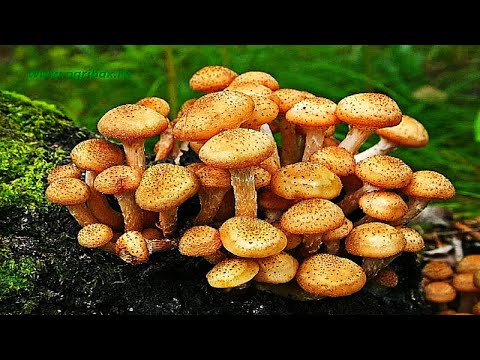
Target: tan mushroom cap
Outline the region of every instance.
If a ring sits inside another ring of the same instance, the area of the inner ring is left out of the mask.
[[[273,176],[271,182],[271,189],[276,194],[287,199],[302,199],[315,198],[332,199],[338,196],[341,192],[342,184],[340,178],[325,166],[320,164],[308,162],[300,162],[288,165],[279,169]]]
[[[287,239],[285,235],[282,231],[265,221],[260,219],[243,216],[237,216],[229,219],[223,223],[219,230],[222,244],[227,250],[236,256],[250,258],[262,258],[277,254],[284,249],[287,243]]]
[[[388,268],[382,268],[378,273],[373,279],[374,282],[379,285],[385,287],[389,288],[393,288],[397,286],[398,284],[399,279],[397,274],[394,269]]]
[[[189,109],[175,124],[173,131],[174,138],[184,141],[205,141],[227,129],[238,128],[243,122],[251,120],[254,112],[255,103],[251,97],[240,92],[234,91],[220,91],[205,95],[197,99]]]
[[[186,231],[179,240],[178,249],[182,255],[191,256],[207,256],[213,254],[222,247],[219,230],[209,226],[193,226]]]
[[[202,168],[206,166],[204,163],[200,162],[197,162],[189,164],[185,167],[192,171],[196,176],[198,174],[196,173],[202,169]]]
[[[199,152],[199,157],[205,164],[221,168],[234,169],[239,169],[257,165],[274,153],[276,143],[266,134],[250,129],[238,128],[224,131],[214,136],[203,145]]]
[[[423,267],[422,271],[423,275],[432,280],[444,280],[448,279],[452,277],[454,273],[452,268],[448,262],[442,261],[430,261]]]
[[[279,252],[281,253],[264,258],[256,260],[259,265],[259,271],[254,278],[255,281],[265,283],[276,284],[289,282],[294,279],[299,265],[298,261],[291,255],[285,252]]]
[[[264,187],[269,186],[271,182],[271,174],[266,170],[258,166],[253,166],[251,170],[254,176],[255,185],[255,189],[257,190]]]
[[[244,93],[245,94],[250,96],[255,95],[269,97],[273,92],[271,89],[266,86],[259,83],[248,83],[240,82],[238,83],[231,84],[225,89],[228,90],[232,90]]]
[[[66,206],[71,205],[77,205],[82,204],[86,202],[90,195],[90,190],[88,186],[82,181],[78,179],[74,178],[61,178],[51,183],[46,189],[45,193],[46,199],[55,204]]]
[[[342,224],[338,227],[326,233],[322,236],[322,242],[336,241],[340,240],[347,236],[351,231],[353,228],[353,224],[346,216]]]
[[[283,88],[275,91],[273,93],[270,97],[272,100],[276,102],[279,108],[279,112],[284,114],[290,109],[297,103],[307,98],[313,98],[316,96],[308,92],[289,88]]]
[[[392,226],[378,222],[372,222],[357,226],[350,232],[345,241],[345,245],[347,252],[351,254],[369,258],[384,258],[392,256],[402,252],[405,246],[406,242],[401,232]]]
[[[61,178],[73,178],[80,179],[81,175],[82,175],[81,170],[73,163],[69,163],[71,164],[61,165],[57,166],[50,171],[48,175],[47,180],[48,184],[49,184]]]
[[[105,245],[110,242],[114,238],[114,234],[111,228],[105,224],[97,223],[87,225],[80,230],[77,236],[78,241],[80,245],[89,248],[97,248]]]
[[[411,182],[402,189],[403,193],[411,197],[426,199],[443,199],[443,200],[451,198],[455,195],[455,189],[451,182],[443,175],[437,172],[428,170],[414,171]]]
[[[386,221],[394,221],[403,217],[406,213],[408,209],[407,205],[400,195],[387,191],[374,191],[364,194],[359,200],[359,206],[365,214],[379,220]]]
[[[188,112],[188,111],[195,102],[198,99],[196,98],[192,98],[187,100],[181,105],[181,106],[177,114],[177,119],[179,118]],[[173,127],[174,125],[174,121],[172,121],[171,123]]]
[[[96,190],[104,194],[109,194],[113,195],[133,191],[137,189],[142,179],[142,172],[138,169],[133,167],[122,165],[113,166],[106,169],[97,175],[94,182],[94,186]]]
[[[412,228],[407,226],[401,226],[397,228],[402,234],[406,242],[403,252],[418,252],[425,248],[425,244],[423,238],[419,232]]]
[[[354,174],[355,170],[355,161],[354,156],[350,152],[343,148],[333,146],[329,146],[320,149],[316,151],[310,156],[309,161],[315,163],[321,164],[327,167],[331,171],[337,175],[342,177]]]
[[[339,206],[328,200],[320,199],[309,199],[298,202],[287,210],[280,219],[280,226],[288,232],[296,234],[322,234],[337,228],[343,224],[345,217],[343,212]]]
[[[115,107],[104,114],[97,124],[98,131],[104,136],[124,141],[133,141],[137,139],[144,139],[156,136],[163,132],[168,126],[168,120],[158,112],[142,105],[132,104],[126,104]]]
[[[209,285],[215,288],[231,288],[239,286],[253,279],[259,270],[259,265],[254,259],[232,258],[230,259],[226,259],[216,264],[206,275]]]
[[[364,270],[357,264],[349,259],[328,254],[315,254],[304,261],[300,266],[297,272],[296,281],[302,289],[308,292],[319,295],[332,297],[347,296],[359,291],[365,284],[367,279]]]
[[[480,269],[474,272],[474,278],[473,278],[475,286],[479,288],[480,288]]]
[[[338,102],[335,113],[340,120],[354,126],[372,128],[379,128],[396,126],[402,121],[402,113],[397,103],[391,98],[386,95],[379,93],[358,93],[346,97]]]
[[[289,232],[282,228],[279,219],[272,224],[274,226],[283,232],[287,238],[287,244],[285,248],[284,249],[285,251],[293,249],[302,243],[303,239],[302,235],[298,234],[293,234]]]
[[[244,122],[241,126],[245,128],[255,128],[259,127],[264,124],[268,123],[276,119],[279,112],[278,105],[274,101],[269,98],[264,96],[254,95],[250,95],[255,104],[253,115],[251,119]]]
[[[468,293],[480,293],[480,288],[476,286],[475,287],[474,278],[474,273],[472,272],[469,272],[465,273],[456,273],[453,278],[452,282],[452,286],[459,292]]]
[[[116,145],[104,139],[88,139],[79,143],[72,149],[71,154],[72,162],[76,164],[81,169],[89,170],[97,172],[100,172],[109,167],[123,164],[125,160],[123,151]]]
[[[341,121],[335,116],[336,103],[329,99],[321,97],[311,97],[303,100],[297,103],[286,112],[285,117],[286,120],[302,127],[327,127],[341,123]]]
[[[153,228],[146,228],[141,231],[142,236],[146,239],[150,240],[161,239],[163,238],[162,234],[159,229]],[[158,219],[158,214],[156,214],[156,218]]]
[[[194,172],[199,180],[202,187],[207,188],[227,188],[231,186],[231,176],[228,170],[202,164],[201,168]]]
[[[136,102],[137,105],[142,105],[144,106],[152,109],[159,113],[166,118],[169,116],[170,110],[170,106],[167,101],[159,97],[146,97],[141,99]]]
[[[365,182],[378,187],[391,189],[402,188],[409,184],[412,178],[413,173],[411,168],[404,162],[398,158],[386,155],[376,155],[367,158],[357,163],[355,169],[355,175]]]
[[[456,296],[456,291],[454,287],[448,283],[443,281],[435,281],[427,284],[424,288],[424,295],[426,300],[433,303],[444,304],[455,300]]]
[[[193,74],[189,81],[190,88],[196,91],[207,92],[209,93],[223,90],[239,75],[232,70],[226,67],[217,65],[212,65],[210,66],[206,66],[200,69]]]
[[[195,194],[198,190],[200,185],[198,180],[192,171],[182,166],[165,163],[154,165],[147,169],[143,175],[141,182],[135,193],[135,199],[140,208],[145,210],[158,212],[177,207]]]
[[[277,81],[271,74],[261,71],[249,71],[243,73],[239,75],[231,82],[230,86],[234,87],[238,84],[243,83],[247,83],[260,84],[265,86],[269,88],[274,91],[279,89],[279,85]]]
[[[139,231],[128,231],[119,237],[115,244],[115,250],[117,254],[125,261],[134,265],[142,263],[147,262],[150,254],[145,239]]]
[[[456,267],[456,272],[459,273],[476,272],[474,271],[480,270],[480,254],[468,254],[470,255],[465,255],[458,263]]]
[[[403,115],[401,121],[398,125],[391,127],[387,127],[376,130],[376,133],[380,136],[390,141],[399,145],[399,146],[416,148],[425,146],[429,140],[429,136],[427,131],[423,125],[417,120],[407,115]]]
[[[280,210],[286,210],[294,204],[293,200],[286,199],[282,197],[277,195],[269,189],[265,189],[265,190],[259,193],[257,197],[257,201],[259,206],[265,209]]]

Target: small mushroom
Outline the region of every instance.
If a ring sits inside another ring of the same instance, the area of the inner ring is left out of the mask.
[[[296,234],[291,233],[282,228],[279,220],[271,224],[283,232],[287,238],[287,244],[284,249],[286,251],[291,250],[295,248],[302,243],[303,237],[302,239],[302,235]]]
[[[374,283],[380,286],[388,288],[393,288],[397,286],[398,284],[399,279],[397,274],[394,269],[389,268],[385,268],[380,270],[376,276],[372,279]]]
[[[236,77],[229,85],[230,87],[234,87],[241,83],[245,83],[258,84],[263,85],[274,91],[279,89],[279,85],[277,81],[271,74],[261,71],[248,71],[241,74]]]
[[[460,298],[457,310],[459,312],[471,312],[474,304],[480,301],[480,287],[475,286],[474,279],[474,272],[464,272],[462,273],[456,273],[452,280],[452,285],[460,295]]]
[[[225,90],[232,90],[236,91],[241,92],[250,96],[254,95],[268,97],[274,92],[268,87],[259,83],[243,82],[238,82],[229,85]]]
[[[47,177],[47,181],[48,183],[49,184],[61,178],[73,178],[80,179],[82,174],[80,169],[73,163],[69,163],[69,164],[57,166],[50,171]]]
[[[425,245],[422,235],[419,232],[412,228],[407,226],[399,226],[395,228],[401,232],[406,242],[404,247],[403,252],[418,252],[424,249]]]
[[[209,226],[193,226],[186,231],[179,240],[178,249],[181,254],[187,256],[192,256],[196,257],[201,256],[211,263],[215,264],[225,259],[225,254],[220,251],[222,244],[220,238],[220,234],[218,230]]]
[[[152,109],[153,110],[154,110],[166,118],[169,116],[170,111],[170,107],[169,103],[165,100],[159,97],[146,97],[141,99],[136,102],[137,105],[141,105]]]
[[[77,236],[78,243],[82,246],[89,248],[100,248],[105,250],[109,252],[115,253],[114,233],[110,227],[105,224],[97,223],[87,225],[80,230]]]
[[[286,199],[276,194],[269,187],[258,193],[258,205],[260,209],[264,212],[265,216],[265,220],[270,223],[273,223],[279,219],[285,210],[289,208],[294,204],[293,200]]]
[[[285,283],[294,279],[299,265],[298,261],[291,255],[283,251],[279,253],[265,258],[261,258],[256,260],[259,265],[259,271],[253,280],[264,283],[275,284]]]
[[[145,239],[139,231],[129,231],[121,235],[116,242],[115,249],[118,256],[124,261],[130,264],[135,265],[141,264],[147,262],[150,256],[150,252],[148,248],[147,243]]]
[[[217,65],[211,65],[209,66],[205,66],[195,72],[191,77],[189,81],[189,85],[192,90],[206,93],[210,93],[220,91],[224,89],[229,86],[234,79],[239,75],[232,70],[226,67]]]
[[[455,289],[452,285],[447,282],[443,281],[435,281],[429,283],[425,286],[423,290],[426,301],[437,304],[440,310],[447,310],[447,304],[455,300],[457,294]]]
[[[468,254],[470,255],[465,255],[458,263],[456,267],[456,272],[459,273],[473,273],[476,271],[480,270],[480,254]]]
[[[355,162],[354,158],[352,154],[346,150],[342,148],[330,146],[322,148],[314,152],[310,157],[309,162],[321,164],[327,167],[331,171],[340,177],[345,177],[354,174],[355,170]]]
[[[247,283],[255,277],[259,270],[259,265],[254,259],[234,258],[226,259],[214,265],[214,266],[206,275],[209,285],[215,288],[231,288],[238,287]]]
[[[339,251],[340,245],[340,241],[346,237],[350,233],[353,228],[353,223],[349,219],[345,217],[343,223],[338,227],[322,235],[322,242],[324,242],[326,246],[326,252],[330,254],[337,255]]]
[[[436,281],[448,280],[452,277],[454,273],[452,267],[448,262],[442,261],[430,261],[423,267],[422,272],[424,276],[431,280]]]
[[[359,200],[359,206],[366,215],[362,219],[355,223],[355,226],[374,221],[396,221],[405,215],[408,209],[407,205],[400,195],[393,192],[385,191],[375,191],[364,194]]]

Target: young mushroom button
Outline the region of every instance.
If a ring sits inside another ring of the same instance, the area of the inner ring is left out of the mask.
[[[178,249],[181,254],[186,256],[203,257],[212,264],[216,264],[225,258],[225,255],[219,250],[222,246],[219,230],[216,229],[209,226],[194,226],[185,231],[181,238],[178,245]]]
[[[226,88],[238,75],[237,73],[230,69],[223,66],[214,65],[210,66],[205,66],[200,69],[194,73],[191,77],[189,81],[189,85],[192,90],[206,93],[210,93],[220,91]]]
[[[288,282],[295,278],[296,273],[299,266],[298,260],[288,253],[282,251],[278,254],[256,260],[259,265],[259,271],[254,278],[255,281],[264,283],[277,284]]]
[[[115,238],[112,229],[108,226],[104,224],[96,223],[95,224],[91,224],[84,227],[80,230],[77,236],[78,243],[82,246],[89,248],[101,248],[107,251],[115,253],[115,245],[112,240]]]
[[[232,258],[230,259],[226,259],[216,264],[206,275],[209,285],[215,288],[231,288],[240,286],[252,280],[259,271],[259,265],[254,259]]]

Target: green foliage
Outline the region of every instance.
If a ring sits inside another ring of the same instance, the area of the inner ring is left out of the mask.
[[[476,116],[474,122],[474,128],[475,140],[476,142],[480,142],[480,111],[479,111]]]

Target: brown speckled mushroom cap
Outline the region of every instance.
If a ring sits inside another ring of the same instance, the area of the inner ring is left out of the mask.
[[[258,166],[252,166],[251,170],[253,174],[255,183],[255,189],[257,190],[266,186],[270,185],[271,181],[271,177],[270,173],[266,170]]]
[[[215,253],[222,245],[220,238],[220,234],[218,230],[209,226],[193,226],[186,231],[179,240],[178,249],[182,255],[191,256],[207,256]]]
[[[147,244],[140,231],[129,231],[126,232],[118,238],[115,244],[115,250],[117,254],[121,258],[125,261],[129,263],[134,265],[143,263],[147,262],[150,254],[148,248]]]
[[[406,242],[403,252],[418,252],[422,250],[425,246],[423,238],[419,232],[412,228],[407,226],[399,226],[401,227],[396,227],[402,234]]]
[[[458,263],[456,267],[456,272],[459,273],[476,272],[474,271],[480,270],[480,254],[468,254],[470,255],[465,255]]]
[[[372,222],[357,226],[350,232],[345,241],[345,247],[348,253],[369,258],[384,258],[392,256],[402,252],[405,246],[406,242],[401,232],[392,226],[378,222]]]
[[[391,127],[387,127],[376,130],[376,133],[382,137],[390,141],[399,145],[399,146],[416,148],[425,146],[429,140],[429,136],[427,131],[423,125],[417,120],[404,114],[401,121],[398,125]]]
[[[123,165],[116,166],[113,166],[106,169],[97,175],[94,182],[94,186],[96,190],[104,194],[109,194],[113,195],[133,191],[137,189],[142,179],[142,173],[139,169]]]
[[[254,259],[232,258],[230,259],[226,259],[216,264],[206,275],[209,285],[215,288],[230,288],[239,286],[253,279],[259,270],[259,265]]]
[[[341,123],[341,121],[335,116],[336,103],[329,99],[321,97],[311,97],[303,100],[297,103],[286,112],[285,117],[286,120],[302,127],[327,127]]]
[[[277,81],[271,74],[261,71],[249,71],[243,73],[239,75],[231,82],[230,86],[234,87],[238,84],[243,83],[247,83],[260,84],[265,86],[274,91],[279,89],[279,85]]]
[[[405,215],[408,209],[407,205],[401,196],[393,192],[385,191],[374,191],[364,194],[359,200],[359,206],[365,214],[382,221],[394,221],[399,219]]]
[[[429,302],[441,304],[447,303],[455,300],[456,296],[456,290],[452,285],[447,282],[441,281],[435,281],[427,284],[424,288],[424,295],[425,299]]]
[[[389,288],[393,288],[397,286],[398,284],[399,279],[397,274],[394,269],[388,268],[382,268],[378,273],[373,279],[374,280],[372,281],[381,286]]]
[[[231,186],[231,178],[230,173],[228,170],[202,164],[201,168],[194,172],[199,180],[202,187],[207,188],[227,188]]]
[[[271,182],[271,190],[278,195],[287,199],[300,199],[315,198],[332,199],[338,196],[341,192],[342,184],[340,178],[326,167],[320,164],[308,162],[300,162],[288,165],[279,169],[273,176]]]
[[[71,154],[72,162],[76,164],[78,168],[91,171],[100,172],[111,166],[123,164],[125,160],[123,151],[116,145],[104,139],[88,139],[79,143],[72,149]]]
[[[45,195],[48,200],[53,203],[64,206],[81,204],[86,202],[90,195],[90,190],[88,186],[82,181],[78,179],[74,178],[61,178],[51,183],[46,189]]]
[[[226,88],[238,75],[237,73],[230,69],[226,67],[217,65],[210,65],[202,68],[195,72],[190,78],[189,83],[191,89],[197,91],[210,93],[220,91]]]
[[[282,197],[277,195],[268,188],[258,193],[257,200],[259,206],[266,209],[279,210],[286,210],[294,204],[293,200],[286,199]]]
[[[138,139],[144,139],[156,136],[163,132],[168,126],[168,120],[158,112],[148,107],[136,104],[126,104],[115,107],[104,114],[97,124],[98,131],[104,136],[128,142]]]
[[[269,136],[258,131],[242,128],[238,128],[224,131],[214,136],[203,145],[199,152],[199,157],[205,164],[221,168],[232,169],[239,169],[257,165],[270,156],[274,152],[276,144]]]
[[[346,216],[342,224],[338,227],[330,231],[325,233],[322,237],[322,241],[325,242],[333,241],[337,241],[344,238],[345,237],[350,233],[353,228],[353,224]]]
[[[278,254],[256,260],[259,265],[259,271],[254,278],[255,281],[265,283],[276,284],[289,282],[290,280],[294,279],[299,265],[298,261],[291,255],[283,251]]]
[[[449,199],[455,195],[455,189],[451,182],[443,175],[437,172],[428,170],[421,170],[413,173],[411,181],[402,190],[403,193],[412,197],[424,199]]]
[[[195,102],[198,99],[196,98],[192,98],[187,100],[181,105],[181,106],[177,114],[177,119],[179,118],[188,112],[188,111]],[[171,123],[173,127],[174,125],[173,119]]]
[[[444,280],[448,279],[452,277],[454,273],[452,267],[448,262],[444,261],[430,261],[423,267],[422,271],[423,275],[432,280]]]
[[[141,233],[144,238],[149,240],[162,239],[162,234],[159,229],[155,228],[146,228],[142,230]]]
[[[137,101],[136,104],[145,106],[154,110],[159,113],[166,118],[169,116],[170,110],[170,106],[167,101],[161,98],[157,97],[146,97]]]
[[[331,171],[337,175],[342,177],[354,174],[355,170],[355,160],[353,155],[348,151],[346,149],[334,146],[329,146],[320,149],[316,151],[310,156],[309,161],[314,163],[318,163],[324,165]]]
[[[199,182],[193,172],[184,167],[177,165],[164,163],[154,165],[147,169],[143,175],[141,182],[135,193],[135,199],[139,207],[145,210],[157,212],[178,207],[197,192],[200,186]]]
[[[80,230],[77,236],[78,242],[80,245],[89,248],[97,248],[105,245],[110,242],[113,238],[114,234],[111,228],[104,224],[98,223],[87,225]]]
[[[225,89],[228,90],[232,90],[244,93],[245,94],[250,96],[255,95],[269,97],[273,92],[271,89],[266,86],[259,83],[248,83],[240,82],[242,83],[237,83],[231,84]]]
[[[287,210],[280,219],[280,226],[288,232],[296,234],[322,234],[337,228],[342,225],[345,217],[343,212],[339,206],[328,200],[320,199],[309,199],[298,202]]]
[[[248,128],[255,128],[259,127],[264,124],[268,123],[274,120],[277,116],[279,112],[278,105],[274,101],[269,98],[264,96],[254,95],[250,95],[255,104],[254,112],[251,119],[243,123],[241,127]]]
[[[47,180],[48,184],[49,184],[61,178],[73,178],[80,179],[82,174],[80,169],[73,163],[69,163],[71,164],[61,165],[57,166],[50,171],[48,175]]]
[[[338,102],[335,113],[340,120],[354,126],[370,128],[375,128],[390,127],[398,125],[401,121],[402,117],[402,113],[396,102],[391,98],[386,95],[379,93],[358,93],[346,97]]]
[[[349,259],[328,254],[315,254],[304,261],[300,266],[297,272],[296,280],[300,287],[306,291],[314,294],[331,297],[348,296],[362,289],[366,282],[366,275],[362,268],[356,263]]]
[[[282,228],[279,220],[278,220],[271,224],[280,230],[286,235],[287,239],[287,244],[284,250],[289,250],[293,249],[302,243],[303,238],[302,235],[298,234],[293,234],[289,232]]]
[[[357,163],[355,169],[355,175],[363,181],[375,186],[382,188],[393,189],[405,187],[411,181],[413,172],[407,164],[398,158],[386,155],[376,155],[367,158]]]
[[[205,141],[225,130],[229,129],[238,128],[242,123],[251,119],[253,115],[255,105],[253,99],[248,95],[235,91],[220,91],[204,95],[197,99],[189,109],[175,124],[173,131],[174,138],[184,141]]]
[[[307,98],[312,98],[316,96],[308,92],[289,88],[283,88],[275,91],[273,93],[270,97],[272,100],[276,102],[279,108],[279,112],[284,114],[290,109],[297,103]]]
[[[480,288],[480,268],[479,270],[475,270],[474,273],[473,280],[476,287]]]
[[[469,272],[465,273],[456,273],[453,277],[452,281],[452,285],[458,292],[469,293],[480,293],[480,288],[476,286],[475,287],[474,278],[474,273],[472,272]]]
[[[227,250],[236,256],[250,258],[262,258],[277,254],[284,249],[287,243],[287,239],[284,233],[277,228],[265,221],[260,219],[243,216],[237,216],[229,219],[223,223],[219,230],[222,243]]]

